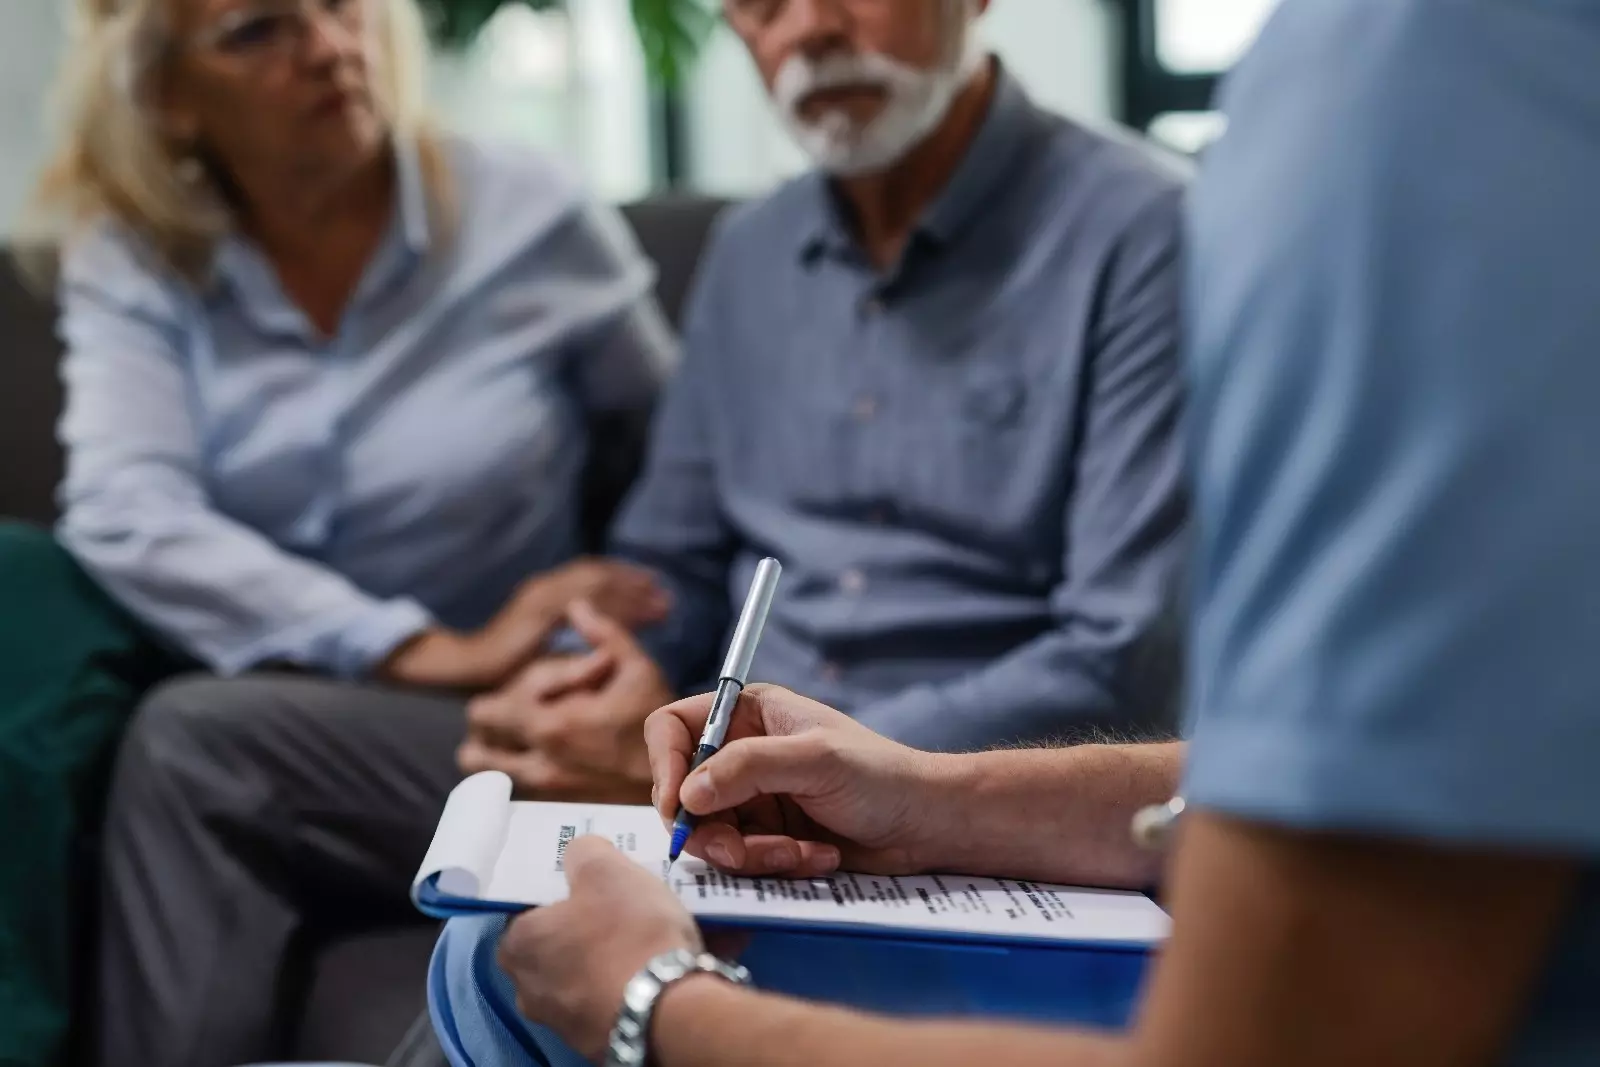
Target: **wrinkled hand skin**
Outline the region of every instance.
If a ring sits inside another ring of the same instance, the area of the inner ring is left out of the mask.
[[[704,947],[694,921],[670,888],[658,877],[627,858],[604,839],[590,837],[574,840],[565,857],[570,896],[566,901],[524,913],[511,923],[502,941],[497,959],[516,989],[518,1010],[531,1022],[547,1026],[592,1063],[603,1060],[609,1036],[619,1014],[626,985],[653,957],[680,948],[698,952]]]
[[[473,700],[468,706],[468,735],[458,752],[458,764],[465,775],[495,769],[511,776],[518,796],[523,798],[618,803],[644,803],[649,794],[650,773],[642,726],[649,713],[673,698],[662,673],[624,626],[580,602],[569,612],[569,620],[594,650],[580,657],[547,657],[526,668],[508,687]]]

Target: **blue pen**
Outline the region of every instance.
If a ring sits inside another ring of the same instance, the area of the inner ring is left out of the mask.
[[[712,707],[690,769],[691,773],[721,749],[740,694],[747,681],[752,661],[772,603],[781,573],[781,566],[775,558],[765,558],[759,564],[733,635],[727,657],[721,671]],[[693,830],[697,819],[680,804],[673,828],[669,864],[676,862]]]

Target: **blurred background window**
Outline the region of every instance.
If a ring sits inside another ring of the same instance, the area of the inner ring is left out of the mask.
[[[467,132],[537,145],[568,160],[604,198],[625,202],[671,186],[730,196],[754,196],[805,165],[773,116],[753,66],[732,34],[714,16],[719,0],[427,0],[440,33],[432,73],[438,107],[449,125]],[[981,32],[1040,103],[1091,124],[1121,121],[1181,152],[1199,153],[1224,129],[1210,108],[1217,81],[1250,45],[1276,0],[994,0]],[[63,43],[62,14],[71,5],[57,0],[0,0],[0,226],[11,229],[48,140],[44,116],[48,86]],[[662,66],[658,49],[649,62],[634,20],[654,21],[697,2],[709,29],[693,65],[671,86],[652,76]],[[444,23],[440,12],[459,12],[460,24]]]
[[[1276,0],[1155,0],[1155,54],[1162,67],[1175,73],[1214,74],[1228,70],[1252,43],[1261,25],[1275,5]]]
[[[1247,51],[1279,0],[1121,0],[1123,14],[1121,104],[1121,120],[1175,150],[1198,155],[1226,129],[1223,117],[1210,109],[1219,80]]]
[[[618,201],[638,198],[659,184],[654,169],[649,86],[643,54],[634,31],[628,0],[576,0],[568,4],[538,9],[518,3],[503,4],[467,45],[438,48],[432,73],[435,99],[446,123],[462,132],[495,138],[520,140],[552,150],[574,164],[601,196]]]

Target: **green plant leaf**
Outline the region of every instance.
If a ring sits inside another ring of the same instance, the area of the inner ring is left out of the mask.
[[[712,0],[630,0],[632,16],[650,76],[659,86],[670,87],[679,84],[692,64],[717,20]],[[468,46],[500,8],[511,3],[521,3],[536,10],[564,7],[564,0],[419,0],[432,34],[442,46],[459,49]]]
[[[633,19],[650,73],[660,85],[673,86],[680,84],[716,23],[717,16],[705,0],[630,0]]]

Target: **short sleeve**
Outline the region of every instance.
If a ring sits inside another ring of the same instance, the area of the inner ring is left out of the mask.
[[[1600,454],[1600,30],[1600,5],[1486,0],[1285,0],[1224,96],[1230,131],[1212,152],[1193,197],[1189,294],[1193,450],[1198,530],[1189,696],[1193,745],[1184,789],[1192,805],[1300,827],[1589,852],[1600,850]]]

